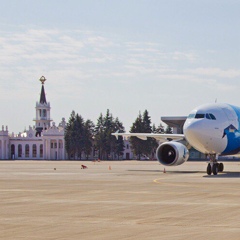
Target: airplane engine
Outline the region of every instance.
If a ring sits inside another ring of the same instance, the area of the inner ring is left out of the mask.
[[[186,146],[178,142],[166,142],[158,146],[156,153],[157,158],[160,163],[166,166],[175,166],[180,165],[187,161],[189,157],[189,152]]]

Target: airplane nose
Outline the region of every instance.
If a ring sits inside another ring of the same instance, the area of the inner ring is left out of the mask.
[[[203,130],[201,120],[200,120],[192,122],[188,123],[187,122],[184,126],[184,134],[187,140],[190,144],[194,146],[197,145],[203,145],[201,144],[202,140]]]

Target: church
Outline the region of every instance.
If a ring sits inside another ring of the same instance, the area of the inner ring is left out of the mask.
[[[40,79],[41,85],[41,89],[40,100],[36,104],[36,115],[34,119],[35,123],[33,127],[29,126],[29,129],[23,132],[16,135],[14,134],[9,134],[8,127],[1,126],[3,127],[0,131],[0,160],[16,159],[17,160],[66,160],[65,144],[64,135],[64,131],[66,124],[64,117],[57,127],[50,117],[50,102],[47,102],[46,98],[44,86],[46,79],[43,75]]]

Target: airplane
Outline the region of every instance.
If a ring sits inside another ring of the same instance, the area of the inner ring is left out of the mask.
[[[187,161],[189,157],[189,149],[193,147],[204,154],[209,157],[209,162],[206,171],[208,175],[216,175],[224,170],[224,164],[218,162],[218,156],[236,155],[240,154],[240,108],[229,104],[221,103],[214,103],[212,104],[207,104],[197,107],[191,111],[186,120],[183,127],[183,134],[165,134],[143,133],[121,133],[117,132],[111,134],[118,138],[118,136],[137,137],[143,140],[147,140],[147,138],[154,138],[161,142],[156,151],[157,160],[163,165],[168,166],[175,166],[180,165]]]

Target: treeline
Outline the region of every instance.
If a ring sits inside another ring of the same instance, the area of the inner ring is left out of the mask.
[[[110,134],[117,131],[124,132],[124,128],[122,124],[117,117],[115,120],[108,110],[104,117],[101,113],[97,121],[96,125],[90,120],[85,121],[81,115],[77,114],[73,111],[70,116],[69,120],[65,129],[65,145],[68,156],[68,158],[78,159],[82,159],[82,154],[87,160],[91,155],[97,157],[101,159],[118,158],[123,155],[124,145],[122,136],[117,139]]]
[[[74,159],[82,159],[83,157],[87,159],[91,157],[102,159],[118,159],[123,156],[124,148],[124,142],[122,136],[117,139],[110,134],[117,131],[121,132],[125,132],[125,129],[122,123],[118,118],[114,118],[108,109],[104,117],[102,112],[97,120],[96,126],[90,119],[85,121],[83,117],[73,111],[72,112],[65,129],[65,147],[69,158]],[[129,132],[150,133],[162,133],[166,132],[171,133],[171,128],[167,126],[166,131],[161,123],[158,127],[151,123],[151,119],[147,110],[145,110],[143,114],[139,113]],[[151,157],[153,156],[158,145],[157,140],[150,138],[146,140],[142,140],[135,137],[131,137],[130,142],[132,150],[137,158],[140,159],[142,155]]]

